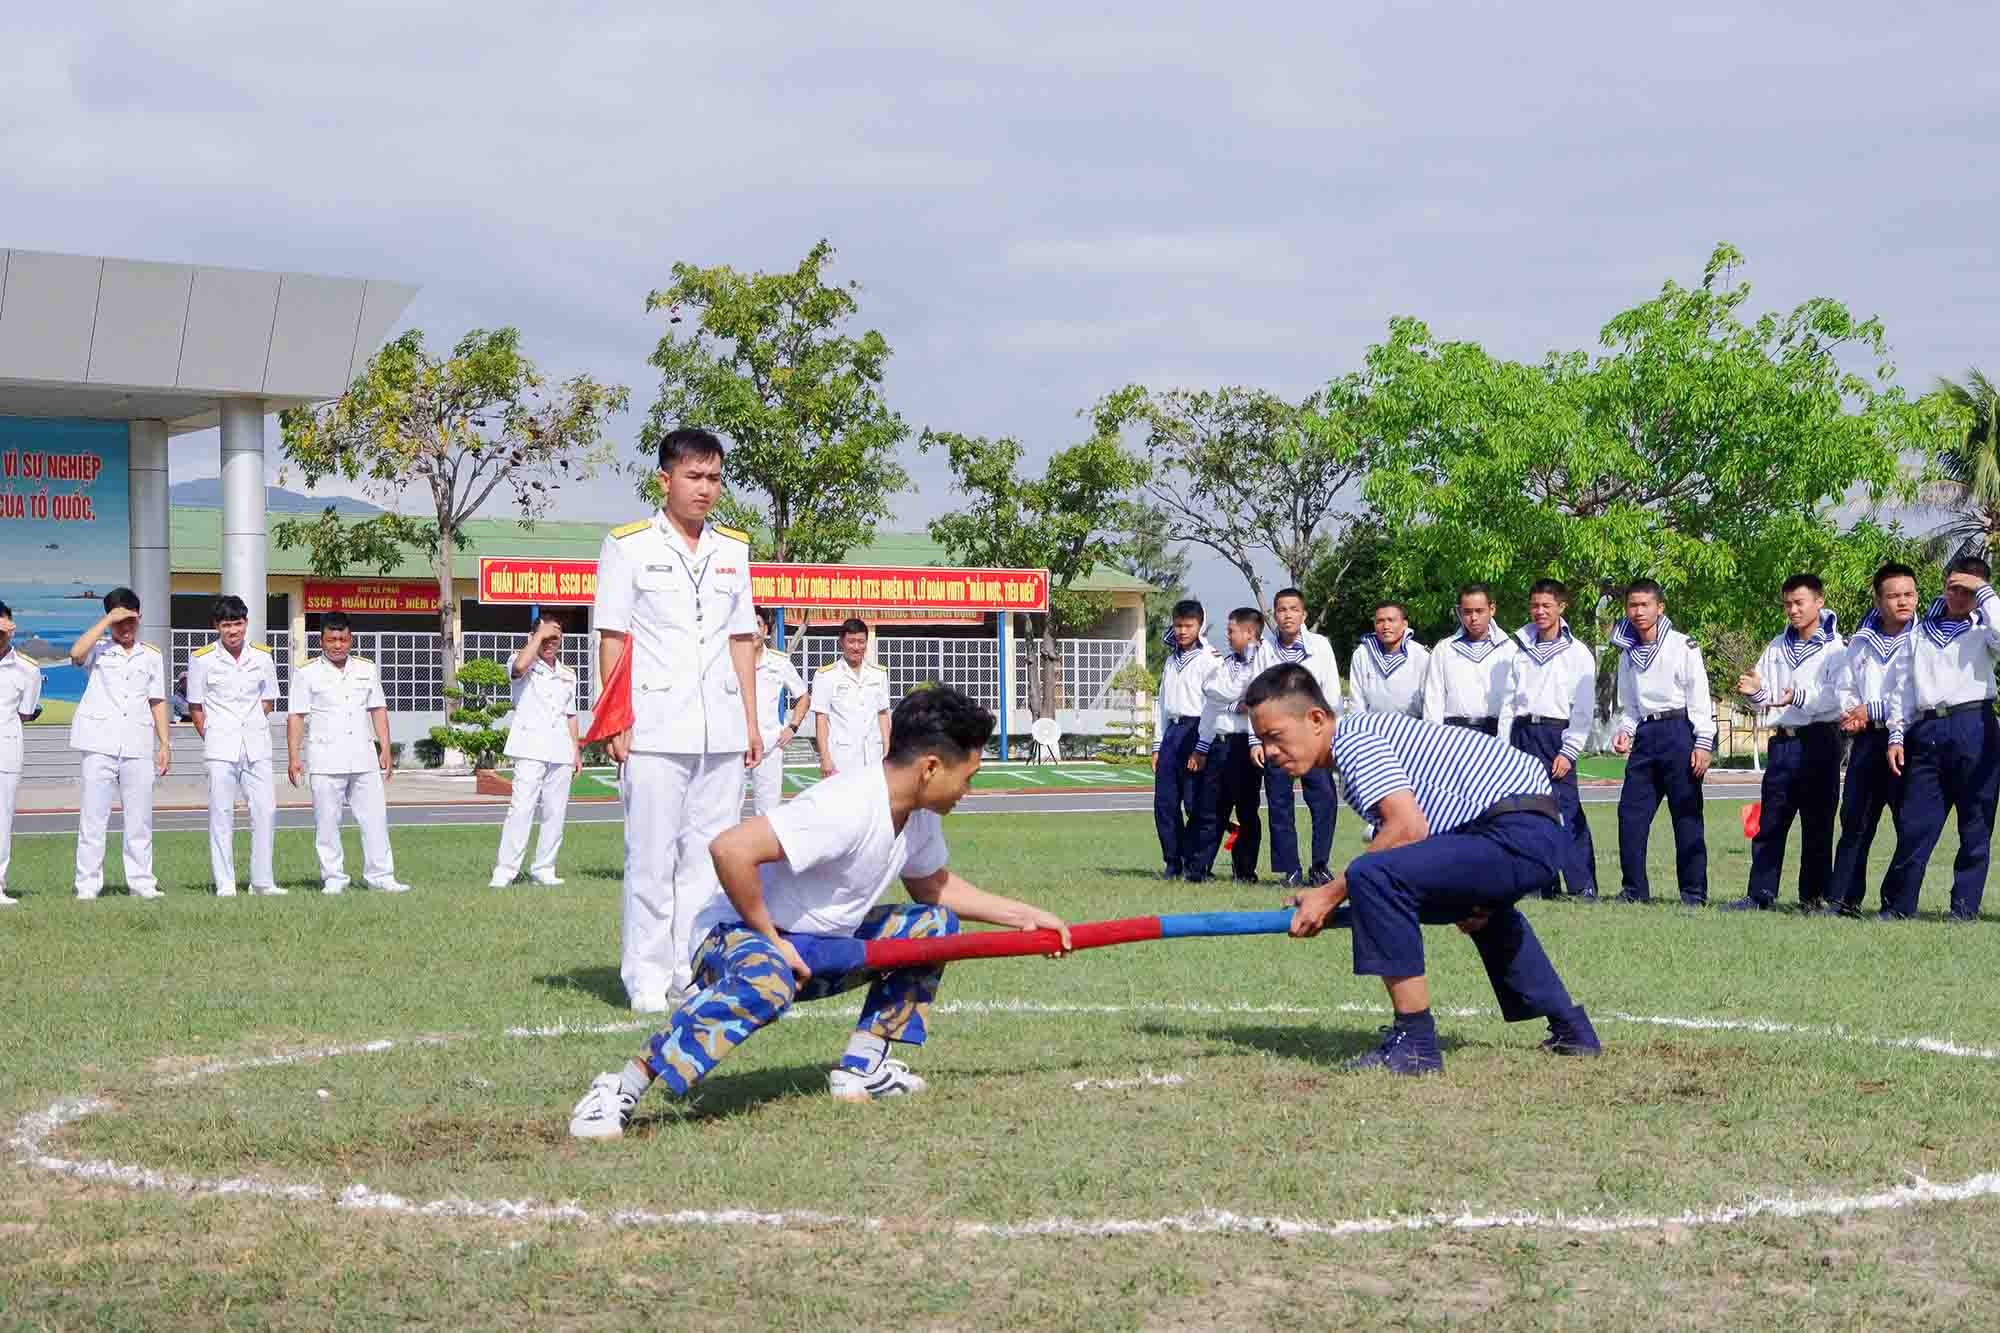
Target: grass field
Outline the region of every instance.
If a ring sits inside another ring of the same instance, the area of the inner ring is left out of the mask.
[[[934,1087],[920,1099],[860,1108],[830,1102],[822,1082],[853,1010],[836,999],[758,1036],[684,1108],[651,1097],[631,1138],[607,1145],[570,1142],[565,1116],[591,1075],[636,1052],[615,973],[618,830],[573,825],[560,889],[485,890],[494,829],[398,830],[398,870],[415,894],[317,896],[305,834],[279,835],[280,900],[208,898],[201,836],[158,837],[164,903],[37,893],[0,916],[6,1019],[0,1118],[17,1142],[0,1167],[0,1326],[528,1327],[1434,1327],[1994,1327],[2000,1310],[2000,1201],[1704,1225],[1708,1210],[1758,1199],[1876,1194],[1921,1179],[1957,1182],[1993,1167],[2000,1117],[1993,1060],[1876,1043],[1928,1036],[2000,1045],[2000,926],[1893,925],[1537,902],[1527,909],[1610,1050],[1595,1063],[1539,1056],[1540,1026],[1499,1023],[1472,948],[1447,929],[1429,932],[1436,1005],[1479,1010],[1442,1018],[1447,1076],[1418,1082],[1342,1076],[1332,1066],[1373,1041],[1381,991],[1350,973],[1345,939],[1194,941],[959,965],[948,974],[929,1045],[912,1058]],[[982,884],[1039,900],[1074,919],[1275,902],[1273,888],[1160,886],[1148,819],[1132,816],[962,817],[952,822],[955,865]],[[22,1124],[41,1153],[234,1184],[230,1193],[147,1190],[20,1165]],[[1734,804],[1710,812],[1714,898],[1737,896],[1747,864]],[[10,884],[66,882],[69,839],[19,838]],[[1343,1221],[1525,1214],[1542,1222],[1513,1228],[1395,1227],[1377,1235]],[[104,1108],[46,1134],[17,1118],[82,1095]],[[664,1214],[752,1209],[774,1225],[666,1225]],[[393,1047],[240,1068],[228,1063],[383,1040]],[[1769,1019],[1805,1030],[1705,1029],[1647,1019]],[[568,1218],[462,1216],[501,1201],[527,1210],[573,1204]],[[1666,1219],[1605,1234],[1561,1228],[1554,1219]],[[1226,1216],[1315,1224],[1282,1235],[1229,1227]],[[1950,845],[1939,849],[1924,906],[1942,904]],[[1655,831],[1656,890],[1669,884],[1665,822]],[[1608,883],[1616,884],[1606,810],[1595,808]],[[292,1202],[254,1192],[311,1186]]]

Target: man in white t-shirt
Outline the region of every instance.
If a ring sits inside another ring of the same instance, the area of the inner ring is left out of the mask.
[[[556,617],[544,614],[510,663],[512,717],[504,753],[514,763],[511,798],[489,887],[504,888],[512,885],[521,872],[532,824],[539,810],[542,826],[529,878],[542,887],[561,886],[555,867],[562,840],[572,777],[582,766],[577,721],[577,674],[559,660],[564,626]]]
[[[859,966],[858,941],[957,933],[961,919],[1017,928],[1056,930],[1068,949],[1066,923],[1037,907],[977,889],[949,870],[941,820],[967,792],[995,723],[993,715],[956,689],[941,686],[913,692],[894,711],[888,755],[884,764],[846,769],[766,816],[753,818],[715,839],[710,850],[723,890],[696,918],[698,991],[681,1003],[641,1057],[596,1078],[571,1115],[570,1133],[579,1138],[619,1138],[646,1088],[658,1079],[674,1096],[683,1096],[728,1053],[795,1003],[870,985],[857,1026],[828,1084],[834,1097],[856,1101],[922,1092],[927,1085],[901,1061],[885,1058],[889,1040],[918,1045],[926,1038],[926,1011],[942,978],[939,966],[871,973]],[[899,876],[913,902],[877,905]]]
[[[783,799],[784,751],[795,736],[811,704],[806,684],[789,657],[772,645],[774,621],[772,609],[760,606],[756,612],[761,633],[755,667],[758,724],[763,741],[763,757],[750,776],[753,814],[764,815],[776,810]],[[790,694],[790,716],[782,716],[781,697]]]

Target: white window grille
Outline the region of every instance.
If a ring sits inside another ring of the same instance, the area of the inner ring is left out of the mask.
[[[1099,710],[1131,708],[1134,698],[1131,692],[1111,689],[1110,682],[1136,656],[1131,639],[1064,639],[1057,641],[1062,660],[1060,707],[1066,710]],[[1028,658],[1038,649],[1033,641],[1017,640],[1013,643],[1015,706],[1025,708],[1029,690]]]

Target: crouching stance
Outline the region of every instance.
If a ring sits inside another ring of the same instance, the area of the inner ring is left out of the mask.
[[[1551,1033],[1542,1048],[1560,1055],[1597,1055],[1600,1045],[1582,1007],[1574,1004],[1516,902],[1551,888],[1572,853],[1544,763],[1476,730],[1435,725],[1395,713],[1334,714],[1310,673],[1290,665],[1272,668],[1252,683],[1244,698],[1268,759],[1295,775],[1330,766],[1338,772],[1346,800],[1374,830],[1367,848],[1328,884],[1296,895],[1292,935],[1315,936],[1343,900],[1350,902],[1354,972],[1383,978],[1395,1016],[1379,1048],[1349,1061],[1347,1067],[1410,1074],[1441,1072],[1443,1064],[1431,1013],[1419,913],[1443,909],[1453,912],[1481,955],[1505,1021],[1546,1018]]]
[[[956,689],[936,687],[911,694],[894,711],[885,763],[844,768],[768,815],[756,817],[714,839],[710,851],[723,889],[695,919],[695,990],[623,1071],[599,1075],[573,1112],[569,1131],[578,1138],[619,1137],[645,1089],[657,1079],[674,1096],[684,1095],[734,1048],[798,1003],[868,986],[862,1014],[828,1083],[833,1096],[858,1101],[923,1091],[926,1084],[901,1061],[887,1058],[887,1042],[921,1045],[927,1035],[926,1013],[941,980],[941,967],[870,973],[857,966],[828,966],[828,957],[857,960],[851,941],[951,934],[966,920],[1025,929],[1055,929],[1068,944],[1067,925],[1036,907],[976,889],[949,870],[941,820],[967,792],[995,723],[992,715]],[[877,905],[899,875],[913,902]]]

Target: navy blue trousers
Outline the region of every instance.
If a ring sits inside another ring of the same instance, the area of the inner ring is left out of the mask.
[[[1839,798],[1839,731],[1833,722],[1810,725],[1792,737],[1774,736],[1769,744],[1761,792],[1759,831],[1752,842],[1748,896],[1767,904],[1777,900],[1786,842],[1795,818],[1801,828],[1799,891],[1802,904],[1826,899],[1831,879],[1835,814]]]
[[[1650,898],[1647,852],[1652,821],[1662,800],[1667,802],[1672,818],[1680,896],[1683,903],[1700,904],[1707,900],[1707,867],[1702,786],[1689,768],[1695,740],[1692,725],[1687,719],[1667,718],[1641,723],[1634,735],[1618,806],[1622,892],[1641,899]]]
[[[1915,915],[1922,881],[1949,811],[1956,810],[1960,843],[1954,866],[1950,912],[1967,919],[1979,915],[1987,873],[1996,800],[2000,795],[2000,722],[1988,707],[1937,718],[1921,718],[1907,731],[1904,801],[1898,846],[1885,891],[1884,909],[1899,915]]]
[[[1205,774],[1190,773],[1185,765],[1197,742],[1197,720],[1191,717],[1168,725],[1157,753],[1154,780],[1154,814],[1164,867],[1175,872],[1191,869],[1201,849],[1199,826],[1204,811],[1201,796]]]
[[[1505,1021],[1514,1022],[1566,1012],[1572,1006],[1569,994],[1516,902],[1553,886],[1573,844],[1560,822],[1538,814],[1512,814],[1484,820],[1379,853],[1363,853],[1346,868],[1355,974],[1402,978],[1426,973],[1419,913],[1441,909],[1462,915],[1489,912],[1487,924],[1472,934]]]
[[[1866,894],[1865,874],[1873,840],[1885,808],[1900,836],[1905,780],[1890,770],[1886,756],[1888,737],[1887,728],[1871,727],[1853,736],[1840,803],[1840,831],[1828,896],[1850,908],[1859,909]],[[1885,871],[1881,893],[1884,907],[1891,898],[1892,871]]]
[[[1562,779],[1551,778],[1555,796],[1562,813],[1563,823],[1571,838],[1570,852],[1562,867],[1563,880],[1570,895],[1594,897],[1598,894],[1593,837],[1583,812],[1575,768],[1570,773]],[[1516,719],[1511,729],[1510,742],[1517,749],[1549,764],[1560,753],[1565,729],[1563,725]],[[1549,896],[1555,896],[1552,885]]]
[[[1203,794],[1204,808],[1200,826],[1203,840],[1200,855],[1188,868],[1192,872],[1209,873],[1215,863],[1229,819],[1234,818],[1240,830],[1231,854],[1232,874],[1254,875],[1263,835],[1259,809],[1263,771],[1251,759],[1248,735],[1215,736],[1207,756]]]
[[[1271,871],[1282,876],[1300,872],[1293,778],[1274,763],[1263,770],[1263,780],[1270,825]],[[1333,775],[1328,769],[1313,769],[1299,780],[1311,822],[1311,868],[1327,868],[1330,858],[1338,807]]]

